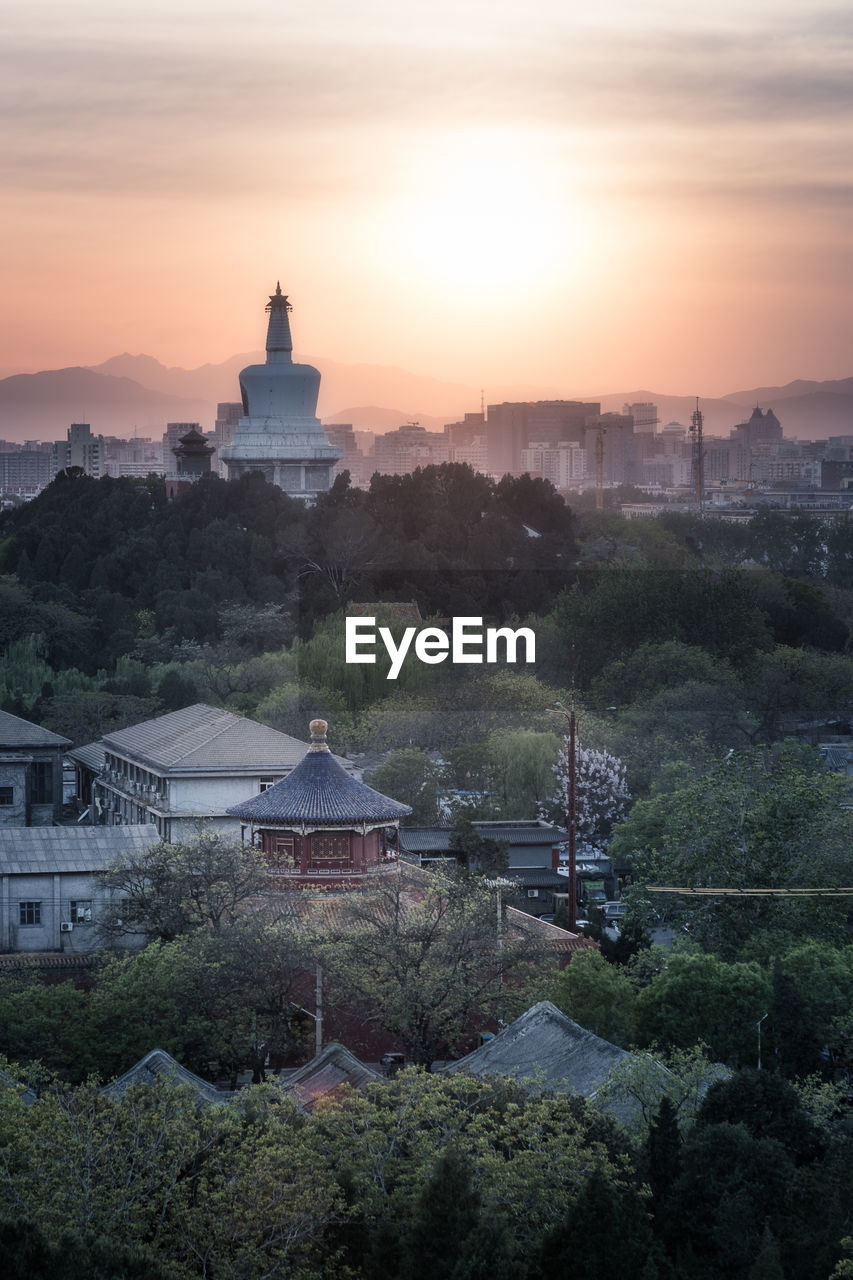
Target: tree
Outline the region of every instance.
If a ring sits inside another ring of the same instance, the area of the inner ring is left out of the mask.
[[[323,948],[324,962],[332,976],[338,1000],[357,1006],[365,1020],[376,1022],[399,1038],[409,1059],[427,1068],[435,1058],[465,1044],[479,1020],[496,1014],[504,977],[509,978],[515,968],[541,955],[538,944],[525,935],[504,937],[500,957],[496,946],[493,896],[481,882],[436,871],[410,882],[402,872],[384,877],[367,895],[349,895],[342,904],[342,926]]]
[[[456,820],[450,834],[449,851],[461,856],[465,868],[470,871],[475,871],[491,876],[500,875],[508,870],[508,843],[481,834],[469,818],[460,815]]]
[[[601,1170],[593,1169],[585,1179],[577,1196],[570,1201],[563,1222],[550,1230],[543,1240],[538,1268],[533,1271],[534,1276],[543,1280],[598,1280],[603,1275],[640,1276],[654,1244],[651,1226],[638,1192],[631,1186],[619,1186]]]
[[[719,1076],[720,1068],[708,1059],[704,1046],[696,1045],[685,1050],[677,1049],[665,1054],[634,1051],[613,1068],[598,1095],[598,1101],[605,1103],[631,1103],[635,1119],[631,1126],[633,1135],[645,1143],[664,1095],[671,1100],[681,1134],[686,1134],[694,1123],[709,1084]]]
[[[218,933],[200,929],[167,942],[155,941],[136,954],[114,958],[105,969],[90,999],[88,1022],[91,1041],[99,1047],[98,1070],[110,1074],[121,1072],[155,1046],[164,1049],[205,1078],[216,1070],[232,1079],[246,1065],[251,1067],[256,1082],[261,1082],[268,1057],[279,1066],[296,1052],[306,1050],[312,1039],[301,1010],[305,969],[310,963],[310,943],[302,933],[280,923],[269,926],[248,917]]]
[[[582,1026],[617,1045],[627,1045],[632,1037],[635,994],[631,984],[620,969],[610,964],[596,950],[577,953],[568,965],[554,979],[550,997],[557,1007]]]
[[[413,811],[406,824],[430,826],[438,822],[438,803],[443,774],[441,766],[424,751],[413,747],[391,751],[384,763],[366,775],[366,780],[374,789],[410,805]]]
[[[846,884],[846,867],[853,829],[853,812],[843,807],[848,795],[846,779],[826,772],[815,750],[787,742],[774,748],[757,748],[730,755],[700,779],[636,803],[629,818],[613,833],[610,856],[633,868],[636,879],[656,886],[777,889],[835,887]],[[764,957],[788,950],[797,934],[822,936],[830,941],[847,939],[845,899],[743,896],[736,898],[667,895],[666,905],[702,945],[729,959],[743,952]]]
[[[554,772],[560,749],[560,741],[554,733],[545,733],[524,729],[502,729],[491,734],[486,744],[485,753],[489,763],[492,787],[500,808],[500,814],[509,818],[528,817],[538,813],[543,804],[547,803],[553,792]]]
[[[480,1220],[481,1198],[473,1183],[471,1165],[461,1154],[451,1148],[440,1155],[430,1176],[421,1189],[414,1207],[414,1212],[405,1232],[403,1280],[450,1280],[455,1274],[456,1263],[468,1239]]]
[[[613,824],[619,822],[624,816],[630,796],[627,787],[625,769],[623,762],[605,750],[597,750],[576,744],[576,789],[577,835],[581,841],[599,848],[606,842]],[[569,745],[565,743],[559,754],[557,764],[552,768],[557,780],[557,788],[551,799],[551,808],[555,816],[565,820],[569,801]]]
[[[711,954],[673,952],[665,968],[638,994],[635,1006],[637,1037],[640,1044],[686,1049],[701,1042],[707,1045],[712,1057],[721,1061],[752,1064],[757,1054],[756,1023],[767,1011],[771,995],[768,977],[757,964],[740,962],[728,963]]]
[[[263,891],[267,883],[263,856],[254,848],[230,842],[217,833],[200,829],[196,839],[176,844],[162,842],[137,855],[118,859],[101,877],[101,883],[111,896],[111,901],[99,926],[107,940],[129,933],[141,933],[167,940],[202,927],[219,931],[241,917],[246,902]]]

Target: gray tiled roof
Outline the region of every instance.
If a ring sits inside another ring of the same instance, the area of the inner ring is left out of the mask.
[[[536,823],[508,823],[474,822],[473,826],[482,837],[496,840],[518,848],[533,845],[549,848],[566,840],[567,834],[564,828]],[[400,830],[400,851],[415,853],[449,851],[452,829],[448,827],[408,827]]]
[[[201,704],[191,706],[107,735],[102,740],[106,749],[134,759],[154,769],[193,772],[208,771],[234,773],[274,772],[293,768],[304,755],[307,744],[271,728],[227,711]]]
[[[326,1098],[338,1088],[345,1085],[358,1089],[372,1083],[385,1082],[385,1077],[363,1063],[338,1042],[331,1042],[309,1062],[292,1074],[283,1084],[284,1091],[291,1094],[302,1110],[311,1111],[321,1099]]]
[[[164,1050],[153,1049],[121,1076],[102,1088],[100,1092],[109,1097],[120,1097],[130,1087],[140,1084],[153,1084],[159,1079],[165,1079],[176,1085],[187,1085],[193,1088],[201,1100],[210,1103],[227,1102],[232,1094],[222,1091],[181,1065]]]
[[[465,1057],[445,1067],[448,1072],[466,1071],[476,1075],[504,1075],[519,1080],[541,1081],[541,1085],[559,1092],[571,1092],[592,1099],[604,1084],[613,1069],[629,1057],[628,1052],[606,1041],[574,1022],[547,1000],[533,1006],[491,1040]],[[624,1108],[617,1104],[608,1108],[619,1120],[628,1121],[633,1111],[632,1103],[626,1102]],[[664,1067],[660,1066],[662,1089],[669,1074]]]
[[[83,873],[102,871],[119,856],[138,854],[160,841],[156,826],[141,824],[108,827],[104,826],[52,827],[0,827],[0,874],[22,874]]]
[[[412,812],[411,807],[381,794],[349,775],[327,748],[310,749],[296,768],[286,777],[262,793],[228,809],[227,813],[257,824],[317,823],[321,824],[381,822],[395,822]]]
[[[527,868],[523,867],[510,867],[505,874],[509,878],[517,880],[526,887],[533,888],[560,888],[565,889],[567,885],[567,878],[560,876],[550,868],[540,867]]]
[[[104,766],[105,758],[105,748],[101,741],[73,749],[67,753],[69,757],[96,773],[100,772]]]
[[[72,745],[70,740],[30,722],[4,711],[0,711],[0,747],[59,747]]]

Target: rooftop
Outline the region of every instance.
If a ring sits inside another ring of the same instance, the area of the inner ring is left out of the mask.
[[[331,1042],[309,1062],[291,1074],[282,1082],[285,1092],[292,1096],[302,1110],[312,1111],[317,1104],[345,1085],[358,1089],[375,1082],[385,1082],[385,1077],[363,1063],[342,1045],[336,1042]]]
[[[262,793],[228,809],[229,814],[257,824],[313,824],[328,825],[356,823],[394,823],[412,812],[411,808],[378,792],[352,777],[332,755],[325,741],[327,725],[324,720],[311,721],[312,745],[299,763],[288,776]]]
[[[66,873],[86,873],[104,870],[112,861],[123,855],[132,856],[145,851],[161,839],[154,825],[141,824],[116,826],[0,827],[0,874],[19,875]]]
[[[599,1037],[570,1019],[548,1000],[533,1006],[491,1040],[463,1058],[445,1067],[448,1072],[466,1071],[475,1075],[502,1075],[533,1083],[560,1092],[571,1092],[593,1100],[613,1069],[629,1057],[628,1052]],[[607,1108],[621,1121],[629,1120],[633,1110],[630,1101]],[[669,1074],[660,1066],[662,1081]]]
[[[64,747],[72,745],[70,740],[40,726],[4,711],[0,711],[0,748],[43,747]]]
[[[153,769],[166,771],[247,773],[268,772],[292,769],[302,758],[307,745],[286,734],[231,712],[203,704],[191,706],[104,736],[100,744],[109,752],[131,758]]]

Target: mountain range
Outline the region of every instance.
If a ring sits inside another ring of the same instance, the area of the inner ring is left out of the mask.
[[[221,363],[186,369],[166,366],[150,356],[122,354],[90,368],[75,367],[0,378],[0,440],[62,439],[71,421],[88,422],[96,434],[161,436],[167,421],[199,422],[206,431],[212,430],[217,403],[239,398],[238,373],[245,365],[264,361],[263,352],[240,353]],[[349,365],[304,355],[297,359],[317,366],[322,374],[319,413],[328,422],[350,422],[358,429],[385,432],[412,420],[433,431],[469,412],[479,412],[482,392],[476,387],[445,381],[391,366]],[[797,380],[782,386],[758,387],[700,401],[707,434],[727,435],[732,426],[746,419],[755,405],[776,410],[786,435],[810,439],[853,433],[853,378],[821,382]],[[623,403],[654,402],[662,425],[672,420],[687,424],[696,405],[696,397],[667,395],[644,389],[617,393],[584,395],[551,386],[520,383],[488,388],[486,402],[567,398],[600,401],[604,411],[621,411]]]

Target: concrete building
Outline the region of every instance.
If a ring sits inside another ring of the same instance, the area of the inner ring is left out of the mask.
[[[0,828],[11,827],[49,826],[58,820],[62,807],[62,760],[64,752],[72,744],[68,739],[4,711],[0,711]]]
[[[567,401],[507,402],[488,406],[486,432],[488,444],[489,473],[497,477],[507,473],[518,476],[522,471],[521,454],[531,441],[546,442],[554,448],[561,442],[584,443],[586,427],[600,416],[601,408],[600,403]]]
[[[85,423],[71,423],[65,441],[57,441],[54,446],[53,455],[54,473],[74,466],[81,469],[88,475],[98,479],[104,472],[104,441],[102,436],[92,436],[90,425]]]
[[[286,776],[303,758],[307,744],[271,728],[219,708],[198,704],[104,736],[100,741],[68,752],[77,769],[77,794],[91,822],[110,825],[152,824],[164,840],[191,839],[200,822],[239,839],[240,822],[226,812],[231,806],[259,794]]]
[[[212,439],[212,443],[216,449],[215,468],[222,478],[226,478],[228,472],[222,459],[222,449],[233,442],[233,438],[238,424],[243,414],[243,407],[241,402],[220,402],[217,406],[217,413]]]
[[[265,364],[249,366],[239,374],[243,414],[235,430],[232,443],[221,450],[221,457],[227,467],[229,480],[257,471],[291,496],[307,503],[331,487],[332,472],[341,455],[339,450],[330,446],[316,412],[321,374],[313,366],[293,363],[289,315],[292,308],[278,285],[266,309],[269,314]]]
[[[450,449],[447,436],[443,433],[431,432],[416,423],[408,423],[395,430],[376,437],[374,447],[373,470],[382,474],[401,475],[410,474],[420,467],[439,464],[450,460]]]
[[[157,829],[146,824],[112,829],[86,827],[0,828],[0,951],[85,953],[99,947],[95,929],[100,909],[108,898],[98,884],[98,875],[120,856],[138,856],[159,841]]]
[[[55,460],[52,451],[33,447],[26,447],[22,449],[0,452],[0,493],[30,498],[35,496],[52,481],[55,475]]]

